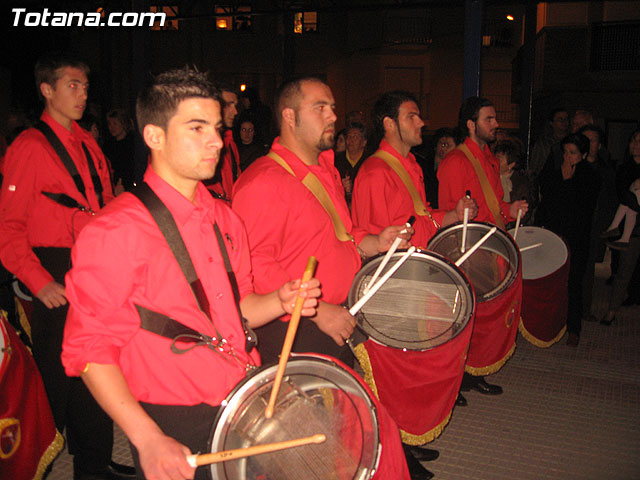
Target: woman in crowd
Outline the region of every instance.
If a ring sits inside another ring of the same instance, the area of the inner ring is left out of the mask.
[[[601,178],[591,164],[585,161],[589,153],[590,147],[589,139],[581,134],[570,134],[561,141],[563,159],[560,167],[556,168],[553,161],[547,161],[540,175],[541,202],[536,214],[536,223],[549,229],[565,239],[571,254],[568,288],[568,298],[569,308],[567,322],[568,337],[567,345],[578,346],[583,314],[582,283],[589,251],[591,223],[601,184]]]

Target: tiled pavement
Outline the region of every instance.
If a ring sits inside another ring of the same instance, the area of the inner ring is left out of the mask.
[[[488,380],[504,387],[504,395],[490,398],[474,392],[465,393],[469,406],[455,409],[450,423],[439,438],[430,445],[440,451],[440,459],[424,464],[441,480],[526,480],[530,479],[585,480],[640,480],[640,307],[629,307],[610,328],[596,323],[584,323],[579,347],[566,347],[564,340],[547,349],[535,348],[519,335],[515,354],[503,369]],[[603,284],[608,269],[599,263],[594,295],[596,314],[602,315],[610,290]],[[50,480],[72,479],[70,456],[65,451],[54,465]],[[115,459],[126,464],[131,462],[128,446],[122,434],[116,430]]]

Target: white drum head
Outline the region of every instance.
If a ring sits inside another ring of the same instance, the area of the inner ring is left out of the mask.
[[[549,230],[533,226],[519,227],[516,242],[520,250],[526,247],[541,243],[542,245],[521,252],[522,268],[522,274],[523,280],[531,280],[545,277],[556,271],[565,264],[568,258],[568,250],[563,240],[556,234]],[[508,231],[513,236],[514,228]]]

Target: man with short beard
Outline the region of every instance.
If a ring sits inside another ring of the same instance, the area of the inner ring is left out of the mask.
[[[503,229],[506,223],[516,218],[518,210],[522,210],[523,215],[528,211],[528,204],[526,200],[518,200],[508,204],[503,199],[504,195],[499,172],[499,161],[489,149],[488,143],[495,141],[498,124],[494,106],[488,99],[479,97],[469,97],[462,104],[459,114],[459,129],[465,137],[463,143],[445,157],[438,170],[439,188],[439,208],[452,209],[460,197],[468,190],[478,202],[477,221],[491,223]],[[462,390],[474,389],[484,394],[495,395],[503,393],[501,387],[487,383],[482,375],[467,365],[466,370],[476,376],[465,373]],[[499,370],[512,353],[507,353],[502,359],[480,370],[493,373]],[[481,324],[477,315],[469,353],[470,358],[480,337],[478,325]],[[495,312],[494,322],[504,322],[504,312]],[[488,333],[487,338],[482,341],[492,346],[493,333]],[[491,356],[484,352],[481,356],[486,357]],[[483,173],[482,181],[478,175]]]
[[[333,145],[335,130],[335,100],[328,85],[315,77],[290,81],[281,87],[277,99],[277,116],[281,135],[275,139],[268,155],[257,159],[240,177],[234,186],[232,207],[244,222],[248,236],[256,293],[264,292],[282,280],[299,276],[311,255],[318,259],[316,275],[322,286],[322,297],[315,316],[301,318],[293,346],[293,352],[313,352],[333,356],[352,366],[353,356],[345,342],[351,337],[356,321],[343,306],[354,278],[361,265],[361,256],[371,256],[386,251],[405,226],[401,225],[388,227],[377,236],[353,227],[345,199],[341,179],[334,165]],[[390,424],[392,428],[382,435],[382,456],[377,478],[408,478],[397,428],[386,413],[382,432],[386,431]],[[256,329],[259,350],[264,363],[276,361],[281,350],[288,326],[289,315],[285,315],[270,325]],[[401,246],[406,248],[413,229],[409,229]],[[387,469],[390,463],[396,465],[397,473]]]

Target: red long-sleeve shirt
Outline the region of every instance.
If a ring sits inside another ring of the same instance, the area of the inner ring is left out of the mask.
[[[226,354],[220,354],[206,347],[196,347],[181,356],[170,351],[171,340],[141,329],[136,305],[167,315],[202,333],[214,336],[216,331],[206,315],[200,311],[189,285],[158,227],[148,211],[132,194],[124,193],[105,209],[82,232],[72,251],[73,267],[66,277],[66,290],[70,305],[63,345],[62,361],[69,376],[79,375],[87,363],[114,364],[120,367],[136,400],[158,404],[191,405],[202,403],[217,406],[244,376],[248,358],[244,346],[245,339],[224,265],[213,228],[213,221],[218,222],[237,280],[241,298],[252,291],[251,267],[247,240],[241,221],[223,202],[213,199],[202,184],[198,186],[195,205],[159,177],[149,167],[144,179],[172,213],[210,303],[210,313],[216,328],[234,348],[239,361]],[[254,363],[260,363],[256,349],[251,354]]]
[[[416,217],[414,225],[415,232],[411,239],[411,244],[425,249],[429,239],[434,235],[438,228],[428,216],[419,216],[415,214],[414,204],[409,192],[396,172],[383,160],[373,155],[366,160],[360,169],[355,182],[352,199],[352,215],[353,221],[356,226],[373,234],[378,234],[385,228],[391,225],[402,225],[412,216]],[[441,226],[446,211],[430,209],[426,197],[422,170],[415,159],[414,155],[409,153],[408,157],[404,157],[383,139],[379,148],[397,158],[408,173],[423,202],[430,212],[434,220]]]
[[[339,174],[333,165],[333,151],[328,151],[321,153],[318,165],[307,166],[293,153],[278,143],[276,138],[271,149],[283,158],[295,173],[296,178],[269,157],[262,157],[254,162],[241,176],[234,187],[233,208],[244,221],[250,245],[256,293],[265,293],[273,290],[275,286],[299,277],[305,268],[308,257],[314,255],[319,262],[314,276],[320,280],[322,287],[322,299],[328,303],[339,304],[345,300],[354,277],[360,267],[361,261],[354,242],[337,240],[330,217],[314,196],[301,182],[305,175],[310,171],[314,173],[323,185],[334,204],[348,232],[354,236],[357,245],[368,232],[353,229]]]
[[[454,209],[459,199],[465,195],[467,190],[471,191],[471,196],[475,199],[478,205],[478,214],[474,221],[495,223],[495,220],[487,204],[477,175],[471,163],[462,151],[454,148],[442,161],[438,168],[439,192],[439,207],[446,210]],[[501,183],[499,171],[499,161],[491,152],[486,144],[483,150],[468,136],[464,142],[471,152],[479,161],[497,198],[505,224],[512,219],[509,214],[510,204],[503,200],[504,192]]]
[[[216,177],[218,181],[208,186],[209,189],[229,199],[231,199],[234,182],[233,173],[233,164],[235,164],[237,175],[240,176],[239,153],[233,137],[233,133],[230,128],[223,133],[224,148],[221,155],[219,171]]]
[[[53,279],[32,251],[32,247],[71,247],[80,230],[93,218],[93,214],[62,206],[45,196],[41,192],[64,193],[95,212],[100,208],[82,145],[84,142],[91,155],[103,187],[103,199],[105,204],[114,198],[111,188],[108,163],[94,138],[74,121],[70,132],[44,111],[41,118],[51,127],[69,153],[85,186],[87,200],[82,196],[64,165],[42,133],[34,128],[30,128],[17,137],[7,151],[4,164],[4,179],[0,196],[0,258],[5,267],[23,281],[32,292],[36,293]]]

